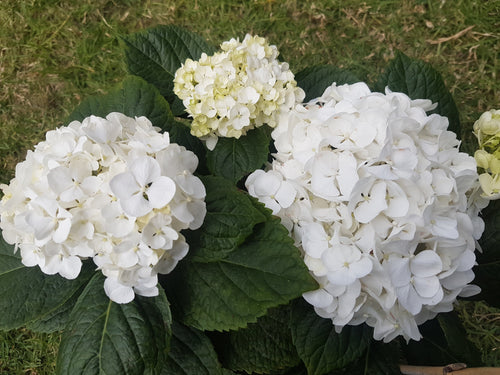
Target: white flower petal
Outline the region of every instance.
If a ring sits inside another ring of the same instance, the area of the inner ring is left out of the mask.
[[[75,256],[69,256],[71,257],[66,257],[62,259],[61,263],[61,267],[59,269],[59,273],[61,276],[71,280],[71,279],[75,279],[79,274],[82,266],[82,263],[80,258]]]
[[[441,259],[438,254],[431,250],[424,250],[416,255],[410,262],[410,269],[412,274],[419,277],[428,277],[436,275],[442,271],[442,263]]]
[[[67,239],[71,229],[72,223],[71,219],[69,218],[65,218],[67,219],[59,220],[58,223],[57,227],[55,230],[52,237],[54,242],[57,243],[62,243]]]
[[[307,292],[303,294],[303,298],[309,303],[314,306],[320,308],[325,308],[331,304],[332,304],[333,300],[333,296],[331,295],[323,289],[320,289],[308,292]]]
[[[136,194],[124,200],[120,200],[120,203],[125,212],[129,215],[133,217],[140,217],[145,215],[150,212],[153,208],[149,200],[145,199],[142,194]]]
[[[108,277],[104,282],[104,287],[106,295],[114,302],[121,304],[125,304],[131,302],[134,298],[135,295],[132,287],[123,285],[116,280]]]
[[[405,257],[400,257],[396,256],[391,256],[386,263],[388,268],[389,274],[393,283],[397,287],[402,287],[408,284],[410,280],[411,276],[410,267],[410,262],[409,258]]]
[[[171,200],[175,194],[176,189],[176,185],[174,181],[170,178],[165,176],[158,176],[153,182],[146,192],[149,201],[151,206],[155,208],[161,208],[168,204]]]
[[[114,195],[120,199],[126,199],[131,196],[138,193],[141,188],[132,174],[128,172],[119,174],[112,178],[109,184],[112,191]]]
[[[130,165],[130,173],[133,175],[139,186],[145,186],[154,181],[161,173],[161,169],[159,163],[151,157],[145,156],[135,159]]]
[[[288,181],[283,181],[280,186],[275,195],[276,200],[282,208],[287,208],[291,206],[294,201],[297,194],[297,192],[293,185],[287,182]]]
[[[154,297],[159,295],[159,290],[157,286],[151,287],[143,287],[140,285],[136,286],[134,286],[134,290],[137,295],[139,295],[147,297]]]
[[[422,297],[426,298],[430,298],[435,295],[438,291],[440,289],[441,285],[438,278],[434,276],[429,277],[414,277],[413,284],[417,293]]]

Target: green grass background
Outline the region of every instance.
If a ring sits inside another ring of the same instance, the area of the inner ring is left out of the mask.
[[[291,69],[296,72],[307,66],[327,63],[353,70],[361,79],[372,82],[382,71],[397,50],[430,63],[441,73],[459,108],[463,125],[469,130],[482,111],[500,107],[499,73],[500,33],[500,0],[365,0],[282,0],[251,0],[243,1],[221,0],[60,0],[0,0],[0,183],[6,183],[13,177],[15,165],[24,158],[26,150],[43,139],[46,131],[65,124],[66,117],[83,98],[106,91],[122,79],[126,73],[121,47],[120,36],[160,24],[175,24],[184,26],[217,45],[233,37],[243,38],[246,33],[259,34],[277,46],[283,59],[289,62]],[[24,329],[0,333],[0,374],[52,374],[60,334],[37,334]],[[484,361],[489,365],[500,366],[500,312],[483,303],[469,302],[458,305],[471,339],[481,346]]]

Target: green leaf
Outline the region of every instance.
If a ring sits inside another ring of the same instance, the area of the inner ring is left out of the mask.
[[[182,261],[165,281],[169,297],[173,298],[181,320],[187,325],[203,330],[227,330],[241,328],[265,314],[268,308],[284,304],[306,291],[316,288],[317,284],[309,274],[298,249],[294,245],[286,230],[280,223],[279,219],[272,217],[269,210],[264,210],[263,206],[245,193],[239,191],[224,179],[212,177],[202,179],[207,189],[207,215],[204,224],[196,234],[195,241],[187,240],[191,247],[189,256]]]
[[[81,121],[88,116],[92,115],[104,117],[111,112],[119,112],[131,117],[138,116],[146,116],[154,125],[164,130],[169,131],[174,124],[174,119],[168,104],[155,87],[149,84],[141,78],[132,76],[127,76],[123,81],[112,89],[106,94],[93,96],[86,99],[73,111],[69,118],[69,121]]]
[[[141,77],[158,88],[160,92],[169,102],[175,115],[184,114],[184,106],[180,100],[173,92],[173,81],[176,71],[187,59],[198,60],[203,52],[209,55],[213,54],[216,49],[199,36],[180,27],[169,25],[163,25],[133,34],[124,38],[126,62],[130,73]]]
[[[304,299],[299,299],[292,304],[291,324],[292,336],[298,353],[300,357],[305,364],[310,375],[317,375],[326,374],[337,369],[341,369],[363,356],[369,345],[373,331],[365,325],[355,326],[345,326],[340,333],[336,333],[334,326],[330,320],[319,317],[311,306]]]
[[[458,109],[440,74],[430,65],[422,61],[413,59],[398,51],[395,58],[391,62],[385,71],[379,78],[375,86],[376,91],[384,92],[386,85],[393,91],[406,93],[411,99],[429,99],[434,103],[438,103],[438,107],[429,113],[437,113],[448,118],[449,122],[448,129],[456,133],[459,138],[461,137],[461,132]]]
[[[344,368],[333,371],[328,375],[349,375],[353,374],[366,375],[401,375],[399,363],[400,361],[400,351],[398,341],[394,340],[387,344],[379,341],[371,340],[371,342],[363,357],[356,361],[352,362]]]
[[[190,134],[189,127],[175,120],[170,110],[168,102],[163,98],[155,87],[138,77],[127,76],[124,81],[115,87],[107,94],[90,97],[83,101],[73,112],[69,117],[69,121],[81,121],[85,118],[91,115],[105,117],[111,112],[119,112],[131,117],[145,116],[151,121],[153,125],[160,128],[165,131],[169,132],[171,142],[179,144],[196,153],[200,162],[204,162],[205,158],[205,149],[200,140]]]
[[[290,307],[287,305],[281,307],[270,309],[267,315],[260,317],[256,323],[249,324],[247,328],[228,332],[219,336],[217,341],[220,342],[220,352],[224,366],[236,371],[244,371],[247,373],[269,373],[297,366],[301,361],[293,344],[289,325],[290,317]]]
[[[174,321],[172,325],[172,338],[167,362],[161,373],[167,375],[190,375],[194,374],[199,375],[222,375],[223,371],[217,357],[217,355],[211,342],[207,336],[202,332],[185,326]]]
[[[88,281],[95,271],[95,265],[88,261],[85,265],[87,269],[85,277],[81,275],[78,277],[83,277],[81,287],[69,298],[57,308],[44,315],[44,316],[34,321],[27,323],[26,327],[31,330],[37,332],[49,333],[64,330],[70,314],[80,295],[83,291],[86,285],[83,283],[84,279]]]
[[[482,364],[480,360],[481,355],[477,347],[472,342],[467,339],[467,334],[456,312],[451,312],[444,314],[439,314],[437,318],[442,331],[447,341],[449,350],[462,360],[460,361],[467,363],[470,367],[475,366],[479,366]]]
[[[413,365],[420,365],[437,366],[449,363],[455,363],[462,362],[467,363],[470,367],[481,365],[480,360],[481,356],[476,347],[467,339],[465,330],[455,312],[443,314],[439,314],[437,318],[432,320],[428,321],[419,327],[423,337],[420,341],[410,341],[407,345],[402,347],[407,359],[408,364]]]
[[[360,79],[353,73],[348,70],[335,67],[331,65],[320,65],[318,66],[309,67],[296,74],[295,79],[297,81],[297,85],[303,89],[306,94],[305,101],[309,101],[322,95],[326,88],[333,84],[334,82],[338,85],[347,84],[352,84],[360,81]]]
[[[394,340],[389,343],[385,343],[378,341],[372,340],[367,353],[364,372],[363,373],[367,375],[401,375],[399,364],[400,362],[400,348],[398,340]]]
[[[39,331],[50,332],[61,329],[66,321],[62,316],[56,317],[66,308],[68,303],[72,303],[79,294],[82,288],[88,281],[94,273],[92,266],[84,265],[78,278],[74,280],[68,280],[58,275],[46,275],[37,267],[26,267],[21,262],[20,256],[14,253],[14,247],[6,243],[0,235],[0,309],[1,313],[0,322],[0,329],[7,330],[18,328],[25,325],[30,325]],[[40,323],[45,321],[46,324]]]
[[[500,288],[498,288],[498,276],[500,273],[500,242],[500,200],[490,201],[488,206],[481,212],[485,223],[485,229],[479,242],[482,248],[482,252],[476,252],[478,265],[474,267],[475,278],[474,283],[481,287],[481,293],[476,297],[484,300],[493,306],[500,307]]]
[[[78,300],[71,314],[60,345],[56,369],[56,374],[89,375],[93,374],[106,375],[122,374],[126,375],[159,374],[166,361],[166,353],[170,337],[170,328],[171,320],[168,302],[162,289],[158,297],[146,297],[136,296],[134,300],[127,304],[117,304],[109,300],[103,289],[104,276],[98,272],[91,280]]]
[[[214,150],[207,153],[207,164],[210,171],[213,175],[220,176],[236,183],[244,176],[263,166],[267,160],[269,152],[270,132],[270,128],[266,126],[262,126],[249,132],[238,139],[220,137]]]
[[[207,213],[202,227],[196,231],[186,234],[188,242],[191,248],[190,255],[196,261],[205,262],[216,261],[224,258],[242,244],[252,232],[256,224],[261,223],[267,220],[266,214],[260,211],[260,207],[256,207],[250,196],[237,188],[229,181],[222,178],[208,176],[202,178],[207,194],[205,200],[207,207]]]

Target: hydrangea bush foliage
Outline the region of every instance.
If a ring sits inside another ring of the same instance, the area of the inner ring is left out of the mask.
[[[44,332],[63,330],[57,365],[57,374],[327,374],[340,373],[399,374],[399,362],[430,365],[460,362],[479,366],[477,350],[468,340],[452,305],[458,297],[477,296],[498,305],[495,277],[498,273],[498,222],[496,177],[497,112],[480,119],[474,130],[480,142],[475,158],[461,151],[458,110],[438,73],[432,67],[399,53],[373,85],[360,82],[351,72],[331,66],[310,67],[296,74],[263,37],[251,36],[222,43],[219,50],[183,28],[164,26],[124,37],[125,59],[131,75],[107,94],[86,99],[72,112],[66,126],[50,131],[18,167],[12,183],[2,186],[0,257],[0,329],[24,327]],[[478,176],[477,164],[486,172]]]

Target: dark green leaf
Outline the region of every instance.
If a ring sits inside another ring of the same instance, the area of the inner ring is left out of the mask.
[[[485,301],[493,307],[500,308],[500,290],[498,286],[498,283],[500,271],[500,259],[491,262],[483,261],[483,260],[480,254],[477,260],[479,264],[473,268],[475,275],[475,279],[473,283],[481,287],[481,293],[473,297],[473,299],[480,299]],[[497,249],[496,254],[500,253]]]
[[[172,325],[172,338],[167,362],[161,373],[167,375],[190,375],[194,374],[199,375],[222,375],[223,371],[217,357],[217,355],[210,340],[200,331],[182,325],[174,321]]]
[[[481,212],[485,223],[485,229],[479,242],[482,248],[482,252],[476,252],[478,265],[474,267],[475,278],[474,283],[481,287],[481,293],[476,297],[484,300],[493,306],[500,307],[500,288],[498,288],[498,276],[500,272],[500,200],[490,201],[488,206]]]
[[[460,359],[460,362],[466,362],[470,367],[482,365],[480,360],[481,356],[479,350],[474,344],[467,339],[467,334],[456,312],[450,312],[445,314],[439,314],[437,318],[445,337],[450,351]]]
[[[175,299],[175,306],[185,324],[203,330],[227,330],[241,328],[265,314],[268,308],[283,304],[307,291],[317,287],[304,264],[299,251],[278,219],[271,216],[270,212],[253,198],[238,190],[227,181],[221,178],[210,177],[202,179],[207,189],[207,216],[203,225],[193,236],[188,238],[191,247],[189,256],[180,263],[164,283],[171,297]]]
[[[199,230],[186,234],[191,248],[190,256],[200,262],[220,260],[236,249],[252,232],[255,225],[266,221],[267,216],[256,207],[249,195],[238,189],[229,181],[220,177],[201,177],[207,192],[205,200],[207,207],[207,213],[203,225]]]
[[[112,89],[107,94],[92,96],[83,101],[73,112],[69,117],[69,121],[75,120],[80,121],[91,115],[104,117],[111,112],[119,112],[131,117],[138,116],[145,116],[156,126],[164,130],[169,131],[174,124],[174,120],[168,104],[155,87],[138,77],[128,76],[118,85]]]
[[[385,343],[373,340],[372,341],[367,352],[366,362],[364,363],[365,367],[363,374],[368,375],[399,375],[401,374],[399,365],[401,358],[399,342],[395,339],[389,343]]]
[[[407,345],[402,347],[407,359],[408,364],[415,365],[420,365],[437,366],[445,364],[462,362],[466,363],[470,366],[475,366],[480,365],[480,355],[477,348],[469,341],[467,340],[465,331],[454,311],[446,314],[441,314],[435,319],[428,321],[419,327],[423,337],[420,341],[410,341]]]
[[[376,91],[384,92],[386,85],[393,91],[406,93],[411,99],[429,99],[434,103],[438,103],[438,107],[429,113],[437,113],[448,118],[449,122],[449,130],[455,132],[460,139],[461,131],[459,117],[459,113],[453,98],[447,89],[441,76],[433,67],[422,61],[413,59],[400,52],[398,52],[385,71],[379,78],[375,86]]]
[[[228,332],[219,336],[220,348],[224,366],[236,371],[244,371],[248,373],[270,373],[296,366],[300,363],[300,359],[294,346],[292,340],[289,323],[290,317],[290,309],[288,305],[277,308],[269,309],[269,313],[258,319],[257,323],[249,324],[247,328]]]
[[[38,332],[50,333],[51,332],[62,331],[65,327],[70,314],[80,295],[83,291],[85,287],[84,280],[89,280],[95,271],[95,266],[91,262],[87,262],[86,267],[87,267],[85,276],[81,275],[78,277],[83,277],[81,287],[75,293],[56,309],[53,310],[39,319],[26,324],[27,328],[33,331]]]
[[[304,90],[306,94],[305,101],[308,101],[321,96],[327,87],[331,85],[335,82],[337,85],[348,84],[352,84],[360,81],[360,79],[353,73],[348,70],[335,67],[331,65],[322,65],[318,66],[309,67],[297,73],[295,77],[298,86]]]
[[[9,330],[29,324],[35,329],[45,332],[49,332],[60,329],[64,326],[65,320],[63,316],[59,316],[75,299],[79,294],[82,288],[88,281],[94,273],[92,266],[84,265],[78,278],[74,280],[68,280],[58,275],[46,275],[37,267],[26,267],[21,262],[20,256],[14,253],[14,247],[6,243],[0,235],[0,329]]]
[[[394,340],[389,343],[384,343],[379,341],[371,340],[371,342],[363,357],[356,361],[352,362],[344,368],[336,370],[328,375],[349,375],[353,374],[362,375],[401,375],[400,364],[401,360],[400,355],[400,349],[398,340]]]
[[[226,257],[214,262],[197,262],[193,260],[182,263],[176,273],[178,278],[176,284],[178,289],[177,303],[186,324],[205,330],[226,330],[244,327],[266,313],[267,309],[285,303],[307,291],[314,289],[317,285],[307,271],[299,253],[288,236],[286,229],[282,227],[277,218],[255,226],[253,234],[241,245]]]
[[[319,317],[311,306],[304,299],[299,299],[292,304],[291,325],[292,337],[298,353],[300,357],[305,364],[310,375],[316,375],[327,374],[337,369],[341,369],[363,356],[369,345],[373,331],[365,325],[355,326],[345,326],[340,333],[336,333],[334,326],[330,320]]]
[[[207,153],[207,164],[210,171],[213,175],[224,177],[236,183],[243,177],[249,173],[262,167],[267,160],[269,152],[270,132],[267,126],[262,127],[252,130],[238,139],[232,138],[224,138],[220,137],[214,150]]]
[[[168,302],[162,289],[158,297],[144,297],[136,296],[134,300],[127,304],[118,304],[111,302],[105,294],[103,288],[104,276],[98,272],[91,280],[80,297],[71,314],[60,345],[56,370],[57,374],[88,375],[109,375],[158,374],[165,364],[170,332],[171,319]]]
[[[188,127],[180,122],[175,121],[167,101],[163,98],[155,87],[138,77],[128,76],[123,82],[114,88],[108,94],[90,97],[83,101],[73,112],[69,117],[69,121],[81,121],[85,118],[91,115],[105,117],[111,112],[119,112],[131,117],[145,116],[156,126],[169,133],[171,142],[179,144],[184,146],[197,154],[200,162],[204,162],[205,156],[205,151],[204,147],[199,139],[191,135]]]
[[[182,103],[173,92],[173,80],[177,69],[189,58],[193,60],[198,60],[203,52],[211,55],[217,50],[199,36],[180,27],[169,25],[163,25],[124,37],[126,61],[130,73],[141,77],[158,88],[160,92],[169,102],[175,115],[180,115],[185,111]]]

